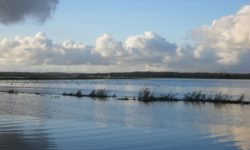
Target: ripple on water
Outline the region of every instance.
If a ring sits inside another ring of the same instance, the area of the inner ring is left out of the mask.
[[[87,149],[156,149],[240,149],[245,150],[250,149],[250,130],[250,106],[232,105],[221,105],[205,104],[200,105],[180,103],[156,103],[146,104],[135,101],[116,101],[112,99],[108,99],[108,101],[96,100],[88,98],[62,97],[57,98],[52,95],[45,95],[45,96],[25,94],[11,95],[2,93],[0,96],[0,149],[8,150],[23,149],[28,150],[41,149],[45,150],[52,149],[74,149],[78,150]],[[143,85],[141,80],[139,85]],[[170,83],[175,86],[172,82]]]

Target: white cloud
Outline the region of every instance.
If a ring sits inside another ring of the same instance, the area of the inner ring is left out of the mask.
[[[222,18],[213,21],[213,23],[209,26],[205,26],[193,32],[193,36],[197,45],[194,54],[195,58],[201,59],[201,60],[205,59],[209,59],[212,61],[216,61],[219,65],[227,67],[232,67],[234,66],[241,67],[243,62],[242,59],[245,55],[250,55],[250,27],[249,29],[250,21],[250,6],[245,6],[239,10],[236,14],[222,17]]]
[[[145,63],[147,62],[162,63],[169,60],[176,55],[176,52],[178,48],[176,44],[168,42],[166,39],[153,32],[145,32],[144,34],[140,35],[131,36],[126,39],[124,46],[125,48],[130,57],[134,58],[136,60],[140,60]]]
[[[86,45],[68,40],[62,43],[56,43],[52,40],[48,38],[45,34],[40,32],[34,36],[22,37],[17,36],[12,39],[5,39],[7,38],[0,39],[0,60],[1,70],[8,68],[16,69],[20,66],[23,68],[29,68],[32,70],[40,70],[46,70],[46,68],[56,68],[55,65],[63,71],[65,67],[72,68],[79,68],[75,70],[86,70],[82,67],[91,68],[90,70],[96,71],[100,70],[104,70],[103,67],[112,69],[109,71],[123,71],[149,70],[162,70],[168,68],[168,63],[176,54],[177,46],[167,41],[158,35],[152,32],[146,32],[141,35],[129,36],[125,42],[117,41],[107,34],[104,34],[97,38],[95,45]]]
[[[116,41],[109,35],[106,33],[103,34],[103,35],[97,38],[96,42],[95,51],[100,54],[102,55],[100,56],[107,57],[124,56],[125,54],[125,52],[122,42]]]
[[[177,47],[176,44],[171,43],[167,41],[166,40],[166,39],[153,32],[146,32],[142,35],[139,35],[131,36],[126,40],[125,45],[127,49],[134,50],[138,50],[139,53],[144,53],[151,52],[156,53],[160,52],[175,53]]]
[[[213,21],[210,25],[205,25],[194,31],[192,35],[194,45],[189,45],[179,46],[166,40],[165,38],[153,32],[146,32],[142,34],[130,36],[122,42],[115,39],[110,35],[105,33],[97,38],[95,45],[88,45],[68,40],[62,43],[56,43],[43,33],[39,33],[34,36],[22,37],[16,37],[11,39],[5,38],[0,39],[0,70],[14,70],[20,68],[25,69],[20,71],[46,71],[95,72],[130,71],[189,71],[212,72],[250,72],[249,63],[250,65],[250,29],[248,26],[250,23],[250,6],[245,6],[233,15],[225,16]]]
[[[0,64],[5,65],[69,65],[101,63],[99,60],[100,56],[93,53],[92,50],[93,48],[90,46],[85,46],[84,44],[71,41],[66,41],[61,44],[54,43],[52,40],[48,39],[44,33],[38,33],[33,37],[16,37],[13,39],[9,39],[3,38],[5,39],[0,40]]]

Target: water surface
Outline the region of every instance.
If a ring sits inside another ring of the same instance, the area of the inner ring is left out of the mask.
[[[100,99],[64,97],[59,94],[64,91],[75,91],[79,89],[86,93],[92,89],[105,88],[119,95],[127,95],[136,96],[138,90],[144,87],[154,88],[156,92],[172,91],[180,93],[196,90],[201,90],[207,92],[219,92],[228,93],[236,95],[249,93],[250,80],[206,80],[160,79],[153,79],[151,80],[103,80],[45,81],[0,81],[0,86],[1,90],[5,90],[9,88],[13,88],[26,92],[22,94],[13,95],[5,93],[0,93],[0,149],[6,150],[25,149],[29,150],[38,149],[48,150],[71,149],[75,150],[90,149],[153,149],[219,149],[226,150],[235,149],[246,150],[250,149],[250,106],[229,104],[225,105],[203,104],[189,104],[181,102],[170,103],[166,102],[144,103],[131,100],[127,101],[118,101],[111,98],[106,100]],[[40,92],[45,94],[35,95],[34,92]]]

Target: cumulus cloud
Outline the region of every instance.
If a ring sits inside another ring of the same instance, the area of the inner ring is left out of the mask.
[[[99,55],[92,52],[93,47],[85,45],[81,43],[77,43],[73,41],[66,41],[60,44],[54,42],[48,38],[46,36],[44,33],[38,33],[34,36],[28,37],[16,37],[13,39],[9,39],[5,38],[0,40],[0,64],[5,65],[68,65],[91,64],[95,64],[102,63]]]
[[[51,13],[55,10],[57,5],[59,2],[59,0],[1,0],[0,3],[0,23],[5,24],[11,24],[26,20],[27,19],[33,19],[37,21],[42,23],[47,19],[50,17]]]
[[[102,55],[100,56],[106,57],[121,56],[125,55],[125,50],[123,46],[123,43],[119,41],[115,41],[109,34],[105,33],[103,35],[97,38],[96,42],[95,51],[100,54]]]
[[[154,32],[147,32],[136,35],[132,35],[123,41],[117,40],[110,35],[105,33],[97,38],[94,45],[86,45],[82,43],[67,40],[61,43],[57,43],[50,39],[43,33],[38,33],[34,36],[9,38],[4,38],[0,39],[0,71],[9,68],[27,68],[27,71],[69,71],[73,72],[77,71],[94,72],[129,71],[190,71],[213,72],[250,72],[249,63],[250,65],[250,29],[248,26],[250,23],[250,6],[245,6],[233,15],[225,16],[215,20],[209,25],[205,25],[200,28],[193,31],[192,36],[194,44],[190,45],[178,46],[177,44],[170,42],[165,38]]]
[[[242,7],[237,13],[232,15],[221,17],[220,19],[214,20],[210,26],[206,25],[198,29],[193,32],[193,37],[196,44],[194,52],[194,57],[202,61],[215,62],[221,67],[231,69],[235,69],[240,70],[247,71],[246,65],[250,63],[250,61],[248,58],[250,55],[250,27],[249,29],[250,21],[250,5]]]
[[[141,35],[129,36],[125,42],[124,46],[128,53],[130,57],[134,58],[136,60],[141,60],[141,62],[146,63],[163,63],[171,60],[171,58],[175,56],[177,51],[178,47],[175,43],[171,43],[169,42],[164,38],[157,34],[153,32],[145,32],[145,33]]]
[[[177,48],[176,44],[168,42],[167,40],[153,32],[145,32],[144,34],[131,36],[124,41],[118,41],[114,39],[106,33],[97,38],[95,45],[88,45],[68,40],[61,43],[56,43],[52,40],[48,38],[45,34],[40,32],[34,36],[22,37],[17,37],[10,39],[6,38],[0,39],[0,64],[3,66],[52,66],[64,66],[68,65],[73,66],[82,66],[82,65],[100,68],[102,66],[116,70],[117,68],[121,69],[126,66],[128,70],[138,69],[140,70],[151,69],[156,70],[160,68],[167,68],[167,63],[172,59],[170,58],[175,57]]]

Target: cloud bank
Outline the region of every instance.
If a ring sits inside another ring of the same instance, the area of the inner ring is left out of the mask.
[[[143,69],[150,66],[159,66],[171,60],[171,56],[174,56],[178,47],[176,44],[168,42],[167,40],[153,32],[146,32],[143,34],[128,37],[124,42],[116,40],[106,33],[97,38],[95,45],[87,45],[68,40],[61,43],[56,43],[52,40],[48,38],[45,34],[40,32],[33,36],[21,37],[16,36],[15,38],[11,39],[6,38],[0,39],[0,65],[2,66],[14,68],[10,66],[35,66],[39,67],[44,66],[56,66],[60,68],[72,66],[85,67],[89,66],[99,68],[104,67],[116,69],[122,71],[124,66],[130,66],[130,69]],[[137,64],[132,67],[132,64]]]
[[[250,27],[249,29],[250,21],[250,6],[248,5],[241,8],[236,14],[222,17],[222,18],[214,20],[210,26],[206,25],[194,31],[193,34],[194,41],[196,42],[196,46],[194,50],[194,54],[195,58],[200,60],[207,61],[208,65],[214,62],[222,68],[229,70],[241,71],[246,72],[250,72],[250,70],[248,66],[250,62],[249,58],[250,54]]]
[[[37,21],[42,23],[48,19],[53,11],[55,10],[57,5],[59,2],[59,0],[1,0],[0,3],[0,23],[5,24],[11,24],[26,20],[27,19],[33,19]]]
[[[250,23],[250,6],[244,6],[239,11],[232,15],[222,17],[213,21],[210,25],[205,25],[197,29],[192,32],[193,44],[181,46],[169,41],[164,37],[156,33],[149,31],[141,34],[128,36],[124,41],[117,40],[110,35],[105,33],[97,38],[94,45],[86,45],[82,43],[67,40],[61,43],[57,43],[48,37],[43,33],[38,33],[34,36],[22,37],[17,36],[10,39],[4,38],[0,39],[0,70],[23,71],[57,71],[80,72],[102,72],[125,71],[189,71],[212,72],[250,72],[249,63],[250,65],[250,29],[248,26]]]

